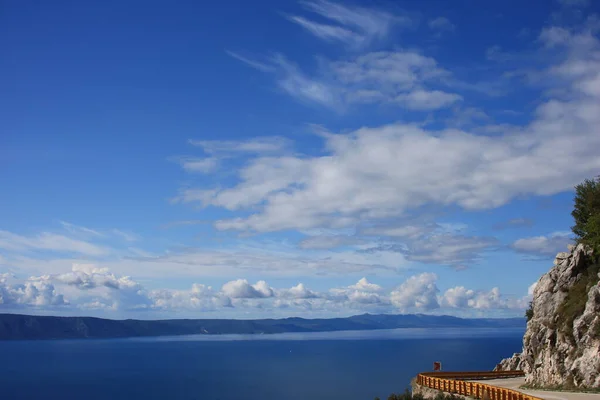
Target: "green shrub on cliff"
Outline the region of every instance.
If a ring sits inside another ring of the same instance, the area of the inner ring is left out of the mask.
[[[533,317],[534,314],[533,309],[533,302],[529,302],[529,306],[525,313],[525,314],[527,321],[530,321]]]
[[[597,253],[600,248],[600,175],[594,179],[588,179],[575,187],[576,192],[572,214],[575,224],[571,229],[576,236],[577,242],[591,246]]]
[[[581,275],[576,283],[570,287],[564,300],[560,305],[557,311],[558,317],[557,321],[561,331],[570,337],[573,335],[573,323],[575,319],[583,314],[588,297],[589,290],[599,282],[598,274],[600,271],[600,263],[596,263],[589,266]]]

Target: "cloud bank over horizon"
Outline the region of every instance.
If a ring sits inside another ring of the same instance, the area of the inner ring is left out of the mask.
[[[464,316],[522,316],[536,281],[551,265],[553,256],[572,242],[570,211],[574,185],[600,174],[600,12],[591,2],[559,0],[536,6],[540,21],[497,3],[495,16],[477,6],[462,16],[443,6],[408,10],[386,0],[374,7],[324,0],[306,0],[275,10],[256,4],[256,20],[230,21],[209,45],[196,20],[185,38],[158,28],[152,13],[142,18],[150,27],[147,40],[121,32],[119,38],[93,36],[85,25],[69,21],[74,32],[87,32],[106,61],[127,53],[128,57],[112,76],[110,66],[86,63],[97,55],[79,49],[55,31],[51,35],[63,55],[42,70],[16,48],[8,49],[19,68],[11,73],[27,99],[43,99],[45,85],[62,94],[52,101],[54,113],[16,101],[8,122],[13,136],[0,157],[15,173],[3,180],[6,194],[0,216],[0,311],[110,316],[193,317],[341,316],[362,313],[431,313]],[[11,33],[30,54],[37,54],[26,33],[16,25]],[[79,100],[79,87],[102,100],[93,105]],[[238,18],[215,8],[209,19]],[[83,64],[77,73],[70,70],[69,56]],[[68,128],[78,132],[55,136],[59,147],[47,138]],[[107,93],[97,92],[98,82],[107,81]],[[505,23],[507,18],[524,23],[519,28]],[[66,23],[61,16],[52,16],[52,24]],[[21,121],[49,121],[43,127]],[[161,53],[173,63],[152,58]],[[57,78],[53,69],[70,71]],[[101,33],[108,25],[92,26]],[[72,117],[73,128],[62,125]]]

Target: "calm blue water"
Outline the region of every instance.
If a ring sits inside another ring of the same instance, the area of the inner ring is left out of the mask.
[[[444,370],[490,370],[501,359],[521,350],[523,333],[522,329],[484,329],[452,330],[403,329],[386,331],[264,335],[193,336],[174,338],[0,342],[0,399],[115,399],[282,400],[372,400],[376,395],[386,399],[389,393],[403,391],[417,372],[431,370],[432,361],[442,361]]]

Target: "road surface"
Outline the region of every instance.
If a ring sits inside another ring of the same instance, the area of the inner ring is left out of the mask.
[[[526,394],[549,400],[600,400],[600,394],[594,393],[585,393],[567,392],[520,389],[520,386],[525,383],[525,378],[521,377],[522,378],[512,378],[494,379],[474,381],[475,382],[492,385],[499,387],[514,389]]]

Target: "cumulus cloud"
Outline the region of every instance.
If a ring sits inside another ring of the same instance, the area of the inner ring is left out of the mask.
[[[0,310],[2,306],[20,306],[43,307],[60,306],[68,304],[68,303],[61,294],[58,294],[53,284],[44,279],[32,278],[22,283],[10,284],[11,276],[5,273],[0,275]]]
[[[524,308],[531,297],[532,285],[529,296],[514,299],[502,297],[497,287],[488,292],[472,290],[461,287],[450,289],[442,296],[438,296],[437,275],[430,273],[424,273],[410,277],[390,292],[364,278],[352,285],[330,289],[322,292],[311,290],[301,283],[289,288],[275,289],[262,280],[251,286],[246,279],[233,280],[224,284],[219,291],[205,284],[195,283],[188,289],[183,290],[166,288],[149,290],[130,278],[121,276],[104,269],[91,266],[74,266],[70,273],[34,277],[21,281],[8,274],[0,274],[0,311],[31,308],[48,309],[59,307],[63,309],[101,312],[106,316],[138,311],[184,313],[221,311],[227,313],[244,310],[258,317],[262,313],[284,308],[298,312],[322,312],[326,315],[367,311],[381,313],[400,312],[428,312],[443,307],[449,310],[456,309],[516,310]]]
[[[102,286],[114,289],[130,289],[137,290],[141,288],[139,284],[127,276],[118,277],[106,268],[99,268],[92,264],[73,264],[71,272],[52,276],[52,279],[65,284],[75,286],[81,289],[91,289]]]
[[[523,238],[516,240],[512,245],[513,249],[519,252],[539,256],[553,256],[562,251],[566,251],[567,245],[573,243],[572,234],[569,232],[556,232],[546,236],[539,236]]]
[[[274,296],[273,288],[272,290],[265,281],[259,281],[253,285],[249,284],[247,280],[243,279],[240,279],[228,282],[223,285],[221,290],[228,297],[236,299],[265,298]]]
[[[382,287],[376,284],[371,283],[364,277],[363,277],[355,284],[348,287],[350,289],[368,292],[378,292],[382,291]]]
[[[212,287],[195,283],[190,290],[176,290],[160,289],[149,291],[149,298],[153,300],[153,307],[158,309],[169,310],[185,310],[208,311],[212,311],[227,307],[232,307],[232,303],[230,298],[222,294],[213,292]]]
[[[499,288],[495,287],[489,291],[476,291],[460,286],[448,289],[444,294],[441,302],[443,306],[458,308],[490,309],[494,308],[498,308],[498,309],[507,307],[507,301],[501,297]]]
[[[332,299],[338,302],[342,302],[349,306],[358,305],[366,305],[389,304],[388,298],[382,292],[382,287],[376,284],[371,283],[365,278],[361,278],[356,284],[341,288],[334,288],[330,289],[328,298]]]
[[[392,305],[402,311],[413,309],[424,311],[428,311],[439,308],[437,296],[439,290],[436,284],[437,279],[437,275],[433,273],[422,273],[422,274],[410,277],[405,282],[400,285],[390,294],[390,298]]]
[[[282,289],[277,292],[277,296],[282,298],[303,299],[308,299],[317,298],[321,295],[305,287],[304,283],[300,283],[295,286],[288,289]]]

